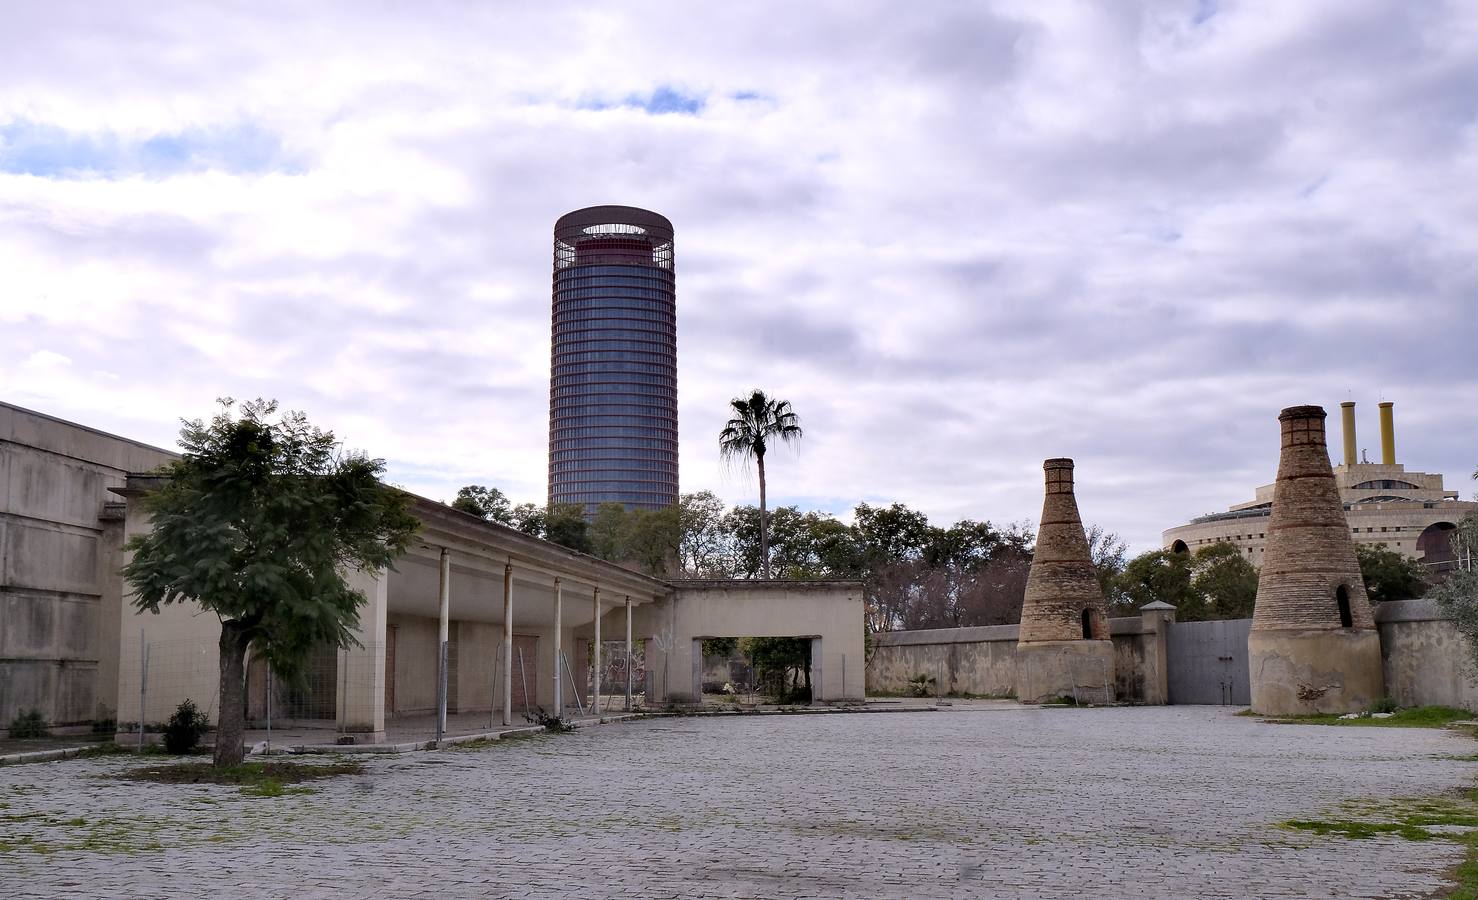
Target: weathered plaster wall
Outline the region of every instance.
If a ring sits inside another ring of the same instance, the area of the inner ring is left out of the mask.
[[[860,583],[852,582],[678,582],[670,599],[636,610],[635,637],[648,640],[648,669],[654,672],[653,691],[659,701],[694,702],[702,675],[702,662],[694,643],[711,637],[808,637],[821,639],[819,656],[813,651],[813,691],[817,702],[863,699],[865,663],[863,601]],[[602,618],[604,635],[624,637],[624,631],[611,631],[611,620]]]
[[[1387,694],[1402,706],[1443,705],[1478,711],[1478,669],[1474,666],[1472,650],[1466,639],[1429,599],[1383,603],[1377,608],[1375,618],[1380,635]]]
[[[996,626],[892,632],[872,636],[874,647],[866,669],[867,689],[870,694],[910,694],[910,679],[924,674],[936,678],[933,692],[1016,698],[1018,690],[1018,625]],[[1165,703],[1163,626],[1164,614],[1156,610],[1139,617],[1116,618],[1108,621],[1114,656],[1114,692],[1124,702]]]
[[[0,726],[25,709],[37,708],[52,725],[76,724],[114,715],[118,661],[116,652],[121,593],[116,576],[121,525],[116,514],[108,514],[109,488],[122,486],[127,472],[151,470],[172,460],[172,454],[0,402]]]

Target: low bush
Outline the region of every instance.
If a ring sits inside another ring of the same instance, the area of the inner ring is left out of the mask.
[[[16,716],[9,725],[8,732],[10,738],[15,739],[44,738],[51,735],[39,710],[34,708]]]
[[[1388,696],[1375,700],[1368,708],[1366,712],[1371,714],[1382,713],[1395,713],[1398,707],[1394,699]]]
[[[533,712],[525,715],[524,719],[532,724],[543,726],[548,733],[565,733],[575,731],[577,726],[555,714],[546,712],[542,707],[537,707]]]
[[[193,701],[186,698],[178,707],[166,724],[164,731],[164,744],[166,751],[172,754],[186,754],[196,749],[199,744],[201,736],[209,729],[208,718],[198,710]]]
[[[920,674],[908,680],[908,692],[910,696],[919,697],[926,697],[934,694],[937,682],[935,676]]]

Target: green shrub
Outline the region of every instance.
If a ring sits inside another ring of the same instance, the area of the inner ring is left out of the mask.
[[[548,733],[565,733],[575,731],[577,726],[555,714],[548,713],[541,707],[537,707],[534,712],[524,715],[525,720],[533,724],[543,726]]]
[[[930,696],[934,693],[937,682],[935,676],[920,674],[908,680],[908,692],[910,696],[919,697],[925,697]]]
[[[10,738],[15,739],[40,738],[48,737],[50,733],[39,710],[34,708],[16,716],[9,725],[8,733]]]
[[[1385,696],[1371,703],[1366,712],[1371,714],[1378,713],[1395,713],[1398,707],[1394,699],[1388,696]]]
[[[186,699],[177,708],[166,724],[164,731],[164,745],[167,752],[174,754],[185,754],[191,752],[198,746],[201,736],[208,730],[209,724],[208,719],[196,707],[192,700]]]

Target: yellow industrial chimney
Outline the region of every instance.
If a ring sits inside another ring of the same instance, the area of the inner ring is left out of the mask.
[[[1355,405],[1353,401],[1341,402],[1344,464],[1347,468],[1355,465],[1357,461],[1356,436]]]
[[[1393,403],[1389,401],[1379,402],[1379,412],[1382,453],[1382,465],[1396,465],[1393,417]]]

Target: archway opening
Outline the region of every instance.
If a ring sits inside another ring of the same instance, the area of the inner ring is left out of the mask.
[[[1346,586],[1342,585],[1338,587],[1336,594],[1336,599],[1338,611],[1342,628],[1349,628],[1353,627],[1352,615],[1348,590]]]
[[[1455,568],[1455,560],[1452,545],[1452,538],[1457,526],[1451,522],[1437,522],[1426,527],[1419,536],[1416,545],[1416,557],[1426,567],[1428,574],[1440,578]]]
[[[1172,553],[1179,554],[1185,554],[1189,552],[1188,545],[1182,540],[1176,539],[1171,546]]]
[[[1092,627],[1092,611],[1085,608],[1081,614],[1081,619],[1082,637],[1086,640],[1093,640]]]

